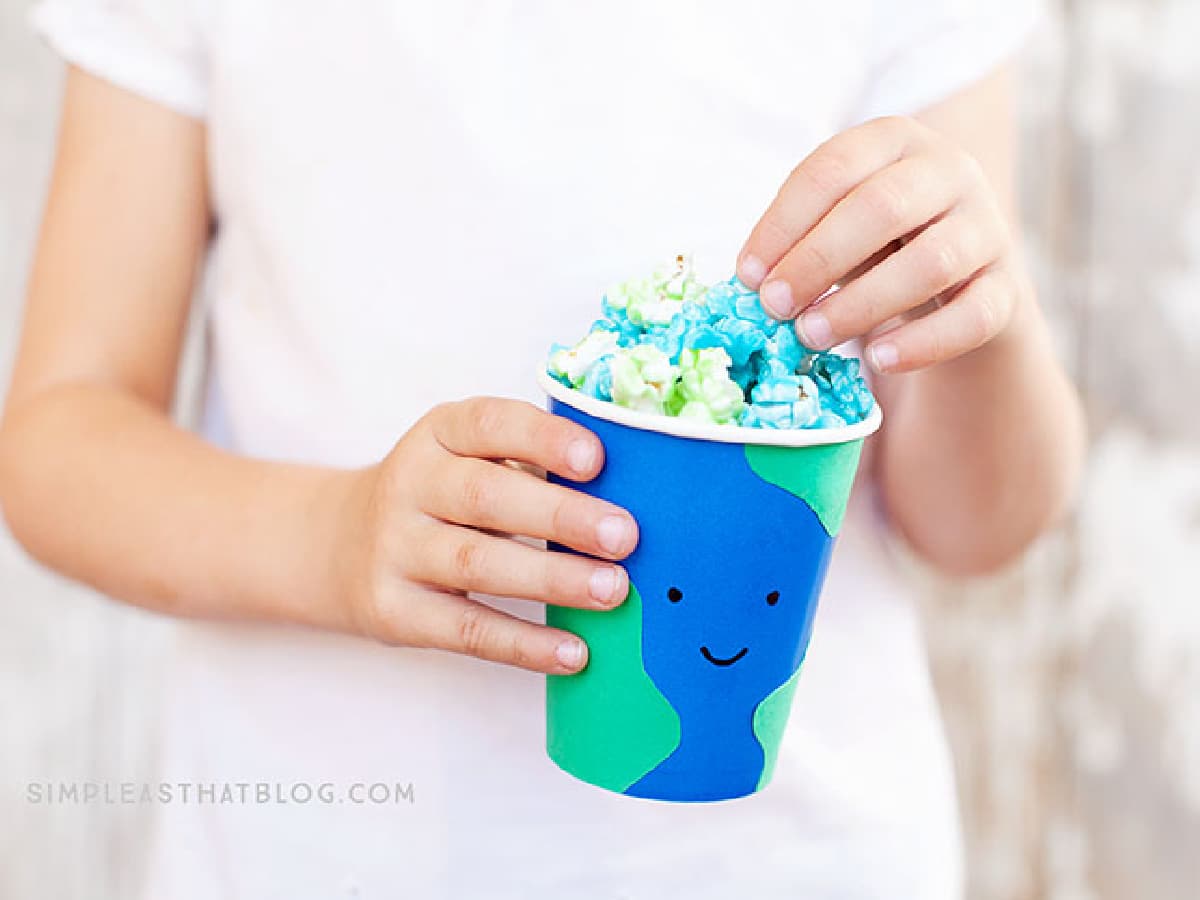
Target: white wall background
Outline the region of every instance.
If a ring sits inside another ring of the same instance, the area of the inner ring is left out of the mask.
[[[1027,159],[1024,186],[1031,252],[1066,355],[1086,395],[1094,441],[1083,503],[1074,522],[1036,547],[1027,562],[1006,575],[974,586],[939,583],[924,576],[929,642],[959,771],[969,844],[972,900],[1180,900],[1200,896],[1200,360],[1200,4],[1195,0],[1055,0],[1056,18],[1030,53],[1024,122]],[[30,780],[111,781],[146,779],[153,770],[153,701],[158,661],[169,646],[170,624],[112,604],[39,571],[0,534],[0,897],[108,900],[132,895],[150,811],[136,806],[47,806],[25,802]],[[25,273],[49,166],[61,72],[22,24],[28,0],[0,0],[0,385],[8,376]]]

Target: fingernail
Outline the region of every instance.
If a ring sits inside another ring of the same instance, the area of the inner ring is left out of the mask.
[[[618,516],[606,516],[597,524],[596,533],[598,542],[605,551],[615,555],[620,553],[625,547],[628,541],[629,533],[629,528],[625,518]]]
[[[817,350],[825,350],[833,344],[833,335],[831,325],[824,313],[817,311],[810,311],[801,315],[797,321],[798,336],[803,344],[810,349]]]
[[[606,566],[594,569],[589,579],[589,592],[594,600],[605,606],[611,599],[615,588],[616,575],[613,567]]]
[[[791,314],[793,306],[791,286],[785,281],[779,280],[773,280],[763,285],[760,290],[760,297],[763,305],[776,319],[786,319]]]
[[[874,344],[867,349],[867,356],[871,365],[876,371],[883,373],[895,367],[899,361],[898,350],[894,344],[887,342]]]
[[[618,595],[618,584],[620,580],[617,568],[610,566],[604,566],[594,570],[589,579],[589,592],[594,600],[600,605],[606,607],[614,605],[621,599]]]
[[[739,280],[748,287],[753,288],[761,284],[767,273],[766,265],[759,259],[752,255],[746,255],[741,260],[737,268]]]
[[[586,474],[591,471],[596,455],[595,447],[591,441],[584,439],[576,439],[569,444],[567,450],[567,460],[570,467],[579,474]]]
[[[579,639],[572,638],[563,641],[556,647],[555,654],[556,658],[563,667],[573,670],[580,668],[584,660],[585,650],[583,643]]]

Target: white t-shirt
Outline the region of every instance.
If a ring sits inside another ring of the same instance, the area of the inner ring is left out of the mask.
[[[219,224],[212,250],[209,328],[212,369],[206,434],[250,456],[353,465],[377,459],[435,402],[481,393],[538,398],[532,372],[552,341],[579,336],[595,315],[602,289],[685,248],[712,278],[728,275],[742,239],[790,169],[819,142],[849,124],[878,114],[914,112],[982,76],[1014,50],[1032,18],[1023,3],[957,0],[737,2],[482,0],[317,2],[313,0],[46,0],[35,9],[35,25],[68,60],[128,89],[207,122],[212,198]],[[281,627],[187,623],[172,661],[162,743],[163,780],[222,785],[331,783],[341,802],[175,802],[159,808],[146,895],[155,898],[622,898],[793,897],[950,899],[960,892],[960,847],[951,772],[912,607],[886,555],[872,484],[860,479],[834,560],[773,782],[762,794],[721,804],[672,805],[611,794],[562,774],[544,754],[543,676],[460,657]],[[411,802],[350,803],[352,784],[412,785]],[[539,620],[538,605],[498,599],[499,606]]]

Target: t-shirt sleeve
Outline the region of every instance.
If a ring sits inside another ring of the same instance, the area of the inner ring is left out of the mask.
[[[1044,14],[1041,0],[872,0],[865,83],[857,102],[853,104],[847,125],[886,115],[911,115],[940,101],[987,75],[1018,52]]]
[[[193,0],[41,0],[31,11],[29,21],[34,30],[69,63],[129,91],[189,116],[201,118],[205,115],[207,96],[207,54]]]

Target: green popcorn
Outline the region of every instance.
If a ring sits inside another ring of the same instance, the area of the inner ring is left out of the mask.
[[[669,324],[680,311],[684,302],[701,300],[707,290],[706,286],[696,280],[690,258],[684,255],[678,255],[673,268],[656,270],[651,276],[624,281],[606,293],[607,304],[612,308],[625,310],[630,321],[640,326]]]
[[[631,303],[641,302],[640,297],[653,293],[653,279],[649,277],[643,277],[626,280],[607,290],[605,300],[608,306],[615,309],[627,310]]]
[[[723,347],[697,349],[686,349],[681,352],[679,360],[680,377],[666,406],[669,414],[718,424],[735,423],[746,405],[741,387],[731,378],[729,370],[733,362]]]
[[[566,378],[574,388],[579,388],[592,366],[603,357],[613,354],[617,349],[617,334],[604,330],[597,330],[589,333],[574,346],[557,350],[550,356],[548,368],[551,374]]]
[[[706,293],[707,287],[696,280],[690,256],[682,254],[676,256],[673,267],[656,269],[652,276],[653,281],[664,298],[681,303],[688,300],[698,300]]]
[[[618,349],[611,361],[612,383],[612,400],[620,406],[640,411],[661,414],[665,411],[665,404],[675,388],[679,370],[665,353],[652,345],[639,345],[634,347]]]

